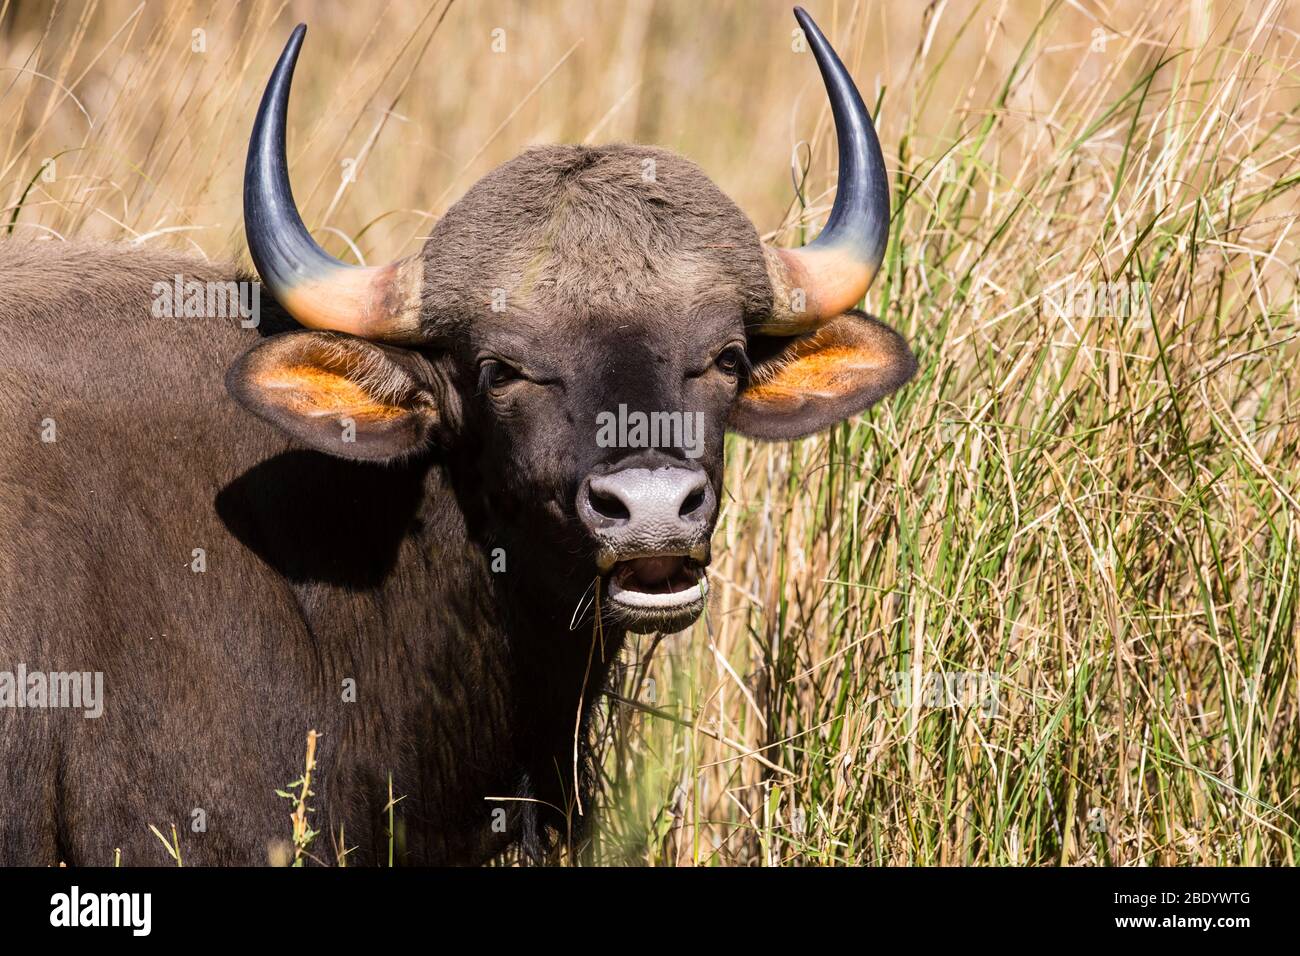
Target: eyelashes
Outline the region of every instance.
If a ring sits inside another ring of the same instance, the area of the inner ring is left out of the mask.
[[[743,347],[739,345],[732,345],[723,350],[714,361],[715,366],[725,374],[747,380],[752,374],[753,369],[750,359]]]
[[[478,391],[481,394],[488,391],[499,389],[513,381],[519,380],[522,376],[518,369],[498,360],[490,359],[479,364]]]

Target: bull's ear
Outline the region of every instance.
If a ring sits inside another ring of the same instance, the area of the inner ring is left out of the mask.
[[[903,337],[879,321],[858,311],[845,312],[814,332],[788,338],[751,335],[749,351],[755,367],[749,384],[740,395],[730,415],[729,427],[743,434],[762,439],[792,439],[810,435],[861,412],[906,383],[917,369],[915,360]]]
[[[233,365],[226,377],[227,389],[244,407],[315,449],[344,458],[379,461],[401,457],[423,447],[440,420],[435,394],[418,381],[411,366],[419,357],[351,336],[332,332],[297,331],[271,337],[254,346]]]

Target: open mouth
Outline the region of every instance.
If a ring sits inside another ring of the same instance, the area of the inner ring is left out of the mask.
[[[630,606],[648,608],[677,608],[699,600],[707,593],[707,583],[702,566],[690,557],[670,555],[636,558],[617,562],[611,570],[608,581],[608,592],[611,599]]]
[[[691,624],[704,608],[708,591],[708,583],[703,563],[685,555],[655,555],[627,559],[616,562],[607,573],[605,590],[611,607],[629,628],[635,631],[674,631],[683,629]]]

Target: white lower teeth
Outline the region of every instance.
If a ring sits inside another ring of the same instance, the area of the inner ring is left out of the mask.
[[[646,608],[667,608],[687,605],[699,600],[707,593],[707,581],[702,576],[697,583],[681,591],[659,592],[647,592],[628,589],[611,579],[609,589],[610,598],[630,606]]]

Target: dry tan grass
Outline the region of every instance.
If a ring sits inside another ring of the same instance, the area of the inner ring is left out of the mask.
[[[595,840],[578,861],[650,863],[1296,863],[1300,764],[1297,753],[1297,502],[1296,293],[1297,11],[1279,2],[813,2],[808,3],[879,110],[898,209],[888,263],[867,304],[912,339],[923,367],[915,383],[856,423],[794,446],[733,444],[715,585],[719,604],[694,634],[634,646],[604,738],[608,784]],[[792,20],[785,2],[587,2],[326,3],[29,5],[0,2],[0,189],[16,240],[85,235],[243,257],[240,181],[250,115],[280,44],[299,18],[311,26],[293,97],[289,157],[303,215],[333,253],[379,261],[414,251],[431,224],[477,176],[534,141],[631,140],[667,145],[692,157],[767,230],[792,243],[824,217],[833,189],[833,140],[812,60],[791,50]],[[1149,311],[1064,317],[1055,306],[1074,283],[1149,282]],[[926,680],[937,672],[998,675],[997,714],[925,699]],[[790,158],[810,170],[803,200],[794,201]],[[190,52],[194,29],[205,30],[206,53]],[[895,696],[899,672],[915,693]]]

